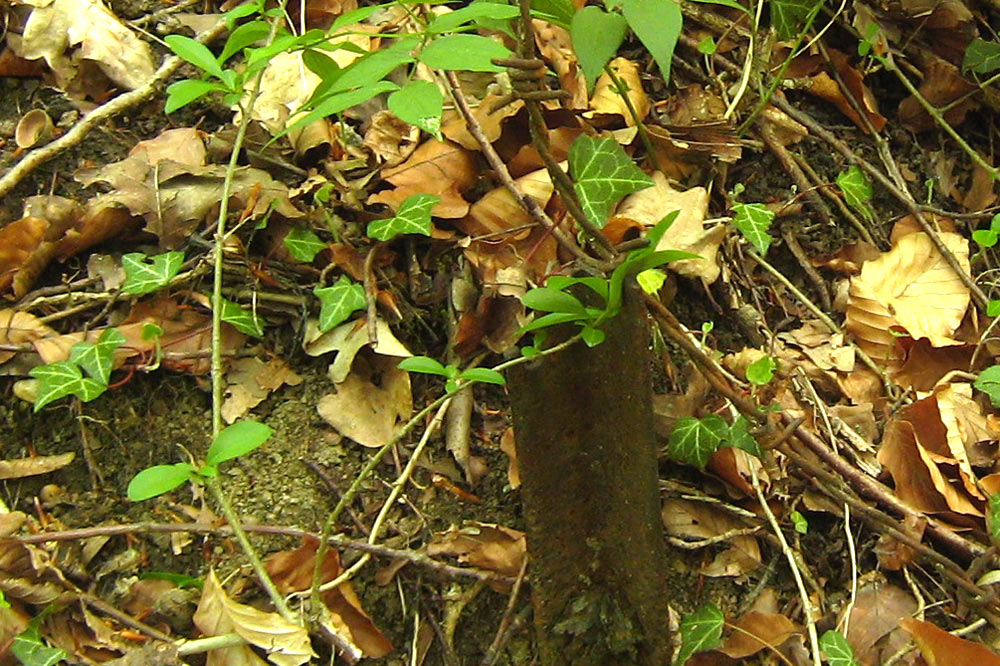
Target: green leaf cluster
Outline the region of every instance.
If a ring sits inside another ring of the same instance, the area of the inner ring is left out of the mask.
[[[688,417],[680,419],[673,428],[668,441],[667,452],[672,459],[704,469],[711,456],[718,450],[730,446],[742,449],[759,458],[764,456],[760,446],[749,430],[749,423],[742,415],[737,417],[730,426],[720,415],[711,414],[700,418]]]
[[[529,290],[521,299],[526,307],[545,313],[521,329],[521,333],[533,332],[564,324],[580,326],[582,338],[587,345],[592,347],[603,342],[605,336],[601,326],[621,311],[624,283],[627,278],[670,262],[698,257],[688,252],[671,250],[657,251],[656,246],[680,212],[672,211],[646,234],[649,246],[629,253],[621,264],[615,268],[610,278],[554,276],[548,279],[545,286]],[[603,303],[602,307],[587,306],[567,289],[580,285],[595,293]],[[521,351],[525,356],[530,357],[538,353],[541,342],[536,334],[535,345],[523,347]]]
[[[434,359],[426,356],[415,356],[403,360],[397,367],[406,371],[441,376],[446,378],[446,391],[450,394],[455,393],[460,387],[458,383],[460,380],[469,383],[478,382],[499,385],[505,385],[506,381],[502,374],[495,370],[487,368],[469,368],[461,370],[455,365],[445,365]]]
[[[222,463],[250,452],[260,447],[272,436],[273,430],[267,425],[252,421],[239,421],[224,429],[214,438],[206,457],[205,464],[198,469],[186,462],[169,465],[159,465],[148,468],[138,473],[130,482],[127,489],[127,495],[131,501],[142,501],[168,492],[187,482],[198,482],[207,478],[214,478],[218,473],[218,466]]]
[[[85,402],[93,401],[107,390],[113,363],[114,352],[127,341],[123,334],[115,328],[108,328],[102,332],[96,343],[78,342],[71,348],[69,360],[38,366],[30,370],[29,374],[39,381],[38,392],[34,404],[35,412],[51,402],[70,395],[74,395]]]

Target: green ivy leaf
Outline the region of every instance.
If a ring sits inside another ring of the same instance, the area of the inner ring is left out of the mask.
[[[320,300],[321,308],[319,319],[319,327],[321,332],[325,333],[344,321],[354,312],[365,308],[367,304],[363,286],[352,282],[345,276],[341,276],[335,284],[326,288],[315,287],[313,293]]]
[[[437,69],[482,72],[501,72],[505,69],[494,64],[490,60],[500,58],[508,58],[513,55],[510,50],[492,39],[478,35],[466,34],[454,34],[441,37],[432,42],[419,53],[418,60],[429,67]]]
[[[213,53],[203,44],[189,37],[174,34],[164,37],[164,41],[167,45],[177,56],[205,72],[219,79],[224,79],[223,70]]]
[[[620,145],[612,139],[581,135],[571,145],[568,158],[571,173],[575,182],[575,189],[585,213],[598,228],[603,228],[613,208],[624,196],[655,185],[653,180],[633,164]]]
[[[427,32],[431,34],[438,34],[455,31],[465,24],[477,21],[481,19],[498,20],[508,20],[519,16],[520,11],[517,6],[483,1],[485,2],[476,2],[460,9],[437,16],[427,25]]]
[[[694,653],[716,648],[721,642],[721,636],[724,623],[724,616],[721,610],[713,603],[708,603],[696,611],[682,617],[680,622],[681,646],[677,659],[677,666],[683,666]]]
[[[107,385],[89,377],[84,378],[80,368],[77,364],[69,361],[63,361],[31,368],[29,374],[39,380],[38,394],[34,404],[35,412],[51,402],[70,395],[74,395],[86,402],[95,399],[107,390]]]
[[[759,459],[763,459],[763,452],[755,437],[751,434],[748,421],[741,415],[735,419],[733,423],[729,428],[727,439],[728,445],[741,449],[754,456]]]
[[[493,384],[498,385],[506,385],[506,381],[502,374],[495,370],[488,368],[470,368],[462,371],[459,375],[459,378],[469,381]]]
[[[374,221],[368,224],[367,233],[369,237],[382,241],[387,241],[401,234],[418,234],[430,237],[432,228],[431,221],[431,210],[441,200],[439,196],[428,194],[413,194],[403,201],[394,217]]]
[[[964,54],[962,65],[963,71],[970,71],[980,74],[990,74],[1000,69],[1000,43],[994,42],[989,42],[979,38],[975,38],[969,43]]]
[[[169,492],[190,480],[194,473],[194,469],[189,463],[178,463],[173,465],[157,465],[141,471],[131,480],[127,488],[127,496],[132,502],[142,501]]]
[[[680,462],[690,464],[703,469],[711,457],[720,447],[728,434],[729,428],[725,422],[720,416],[712,414],[702,418],[686,417],[679,420],[670,435],[668,446],[668,455],[673,459]]]
[[[50,647],[44,643],[35,620],[33,620],[25,631],[14,637],[10,645],[10,652],[24,666],[53,666],[58,663],[69,658],[68,654],[61,649]]]
[[[438,140],[442,141],[441,124],[443,109],[443,96],[438,86],[431,82],[420,80],[413,80],[399,90],[392,93],[388,98],[387,103],[389,110],[401,120],[415,126],[433,136]]]
[[[777,364],[773,357],[765,356],[748,365],[746,371],[746,378],[753,384],[759,386],[765,385],[773,380]]]
[[[246,420],[236,422],[222,430],[214,439],[206,456],[206,465],[216,468],[223,462],[243,455],[260,447],[272,436],[274,430],[265,424],[259,422]]]
[[[628,27],[625,18],[616,12],[609,13],[596,6],[591,5],[583,8],[573,15],[570,30],[572,44],[586,79],[589,91],[593,91],[594,86],[605,66],[616,53],[623,41]]]
[[[89,376],[105,385],[109,383],[113,362],[114,352],[127,341],[125,337],[117,328],[107,328],[101,334],[95,344],[84,342],[75,343],[70,351],[70,361],[80,366]]]
[[[669,82],[672,58],[682,27],[683,20],[680,4],[672,0],[624,0],[622,9],[629,26],[656,61],[664,81]]]
[[[251,310],[245,309],[238,303],[222,298],[221,301],[221,317],[222,321],[229,323],[242,333],[259,338],[263,337],[264,333],[261,324],[260,318]]]
[[[1000,408],[1000,365],[994,365],[982,371],[978,376],[974,383],[975,388],[987,394],[991,402],[994,407]]]
[[[804,535],[808,533],[808,522],[804,515],[797,511],[791,511],[790,518],[794,528],[797,533]]]
[[[770,5],[772,27],[775,29],[780,40],[789,40],[796,37],[800,28],[807,20],[812,12],[816,11],[822,4],[822,0],[771,0]]]
[[[837,631],[832,630],[828,630],[821,637],[819,642],[821,649],[825,655],[830,666],[859,666],[854,657],[853,650],[844,636]]]
[[[838,175],[836,181],[838,186],[841,190],[848,205],[859,211],[864,218],[870,222],[874,220],[874,214],[868,203],[873,198],[873,187],[867,175],[857,166],[852,166]]]
[[[397,367],[408,372],[413,372],[443,376],[446,377],[450,375],[445,366],[435,359],[425,356],[416,356],[407,358],[400,362]]]
[[[316,233],[311,230],[298,227],[294,227],[283,239],[283,244],[295,260],[306,263],[311,263],[315,258],[317,254],[326,248],[326,243],[325,245]]]
[[[179,272],[184,259],[184,253],[180,251],[172,251],[150,257],[142,253],[128,253],[122,256],[122,262],[126,275],[121,291],[126,294],[139,295],[147,294],[167,285]]]
[[[770,226],[776,214],[760,203],[748,204],[737,203],[733,205],[734,214],[734,225],[747,239],[762,256],[766,255],[772,240],[768,232]]]

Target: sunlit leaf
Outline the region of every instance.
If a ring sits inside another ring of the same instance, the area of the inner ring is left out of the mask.
[[[203,71],[220,79],[224,77],[222,68],[213,53],[203,44],[189,37],[174,34],[164,37],[164,41],[171,50],[179,57]]]
[[[51,402],[70,395],[74,395],[86,402],[97,398],[107,390],[107,384],[89,377],[84,377],[80,368],[77,364],[70,361],[62,361],[31,368],[29,374],[39,380],[38,392],[34,404],[35,412]]]
[[[466,380],[499,385],[506,385],[506,380],[500,372],[489,368],[469,368],[461,372],[459,377]]]
[[[746,369],[746,378],[753,384],[760,386],[765,385],[773,379],[777,365],[773,357],[765,356],[748,365]]]
[[[670,435],[668,446],[668,455],[676,461],[690,464],[703,469],[711,457],[720,447],[728,433],[728,426],[720,416],[712,414],[702,418],[686,417],[679,420]]]
[[[96,343],[92,344],[85,342],[76,343],[70,350],[70,361],[80,366],[89,376],[106,385],[109,381],[113,363],[114,352],[127,341],[125,336],[115,328],[108,328],[102,332]]]
[[[387,241],[401,234],[418,234],[430,237],[432,231],[431,216],[431,211],[436,204],[441,201],[441,197],[430,194],[413,194],[403,201],[394,217],[374,221],[368,224],[367,233],[369,237],[382,241]]]
[[[432,82],[420,80],[415,80],[389,95],[387,102],[389,110],[401,120],[415,126],[433,136],[438,140],[442,140],[441,125],[444,98],[438,86]]]
[[[141,471],[131,480],[127,488],[127,497],[133,502],[142,501],[169,492],[190,480],[194,472],[194,468],[189,463],[178,463],[173,465],[157,465]]]
[[[354,283],[345,276],[341,276],[335,284],[329,287],[315,287],[313,293],[320,300],[321,308],[319,319],[319,327],[321,332],[327,332],[345,320],[354,312],[366,308],[366,302],[363,285]]]
[[[445,366],[438,361],[432,358],[424,356],[414,356],[403,360],[398,364],[398,368],[409,372],[413,372],[443,376],[450,376]]]
[[[575,189],[583,209],[593,223],[602,229],[614,207],[625,195],[653,186],[655,182],[632,162],[619,144],[610,138],[600,138],[582,135],[572,143],[568,156],[571,173],[575,182]]]
[[[273,430],[265,424],[248,420],[246,421],[238,421],[222,430],[214,439],[206,456],[206,464],[216,467],[221,463],[254,450],[264,444],[273,435]]]
[[[427,33],[436,34],[453,31],[465,24],[481,19],[491,19],[496,20],[511,19],[517,17],[520,12],[518,6],[484,1],[470,4],[465,7],[437,16],[427,25]]]
[[[771,237],[768,231],[776,214],[762,204],[758,203],[749,204],[735,203],[733,209],[735,214],[733,223],[761,255],[765,255],[772,241]]]
[[[974,387],[982,392],[986,393],[994,407],[1000,408],[1000,365],[995,365],[983,370],[978,376],[974,383]]]
[[[184,260],[184,253],[180,251],[172,251],[149,257],[143,253],[128,253],[122,256],[122,264],[126,274],[126,278],[121,290],[126,294],[140,295],[152,292],[168,284],[179,272]]]

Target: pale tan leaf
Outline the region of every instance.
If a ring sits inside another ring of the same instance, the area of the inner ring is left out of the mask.
[[[321,398],[317,406],[320,416],[343,435],[367,447],[381,447],[392,437],[400,423],[408,418],[412,411],[412,400],[409,373],[397,368],[399,360],[395,358],[373,355],[356,358],[351,372],[344,381],[336,386],[336,391]],[[378,385],[372,380],[378,376]]]
[[[610,77],[605,73],[599,77],[590,100],[590,110],[582,114],[588,118],[596,118],[602,115],[617,115],[622,117],[627,126],[633,127],[637,124],[626,104],[617,91],[617,87]],[[618,56],[609,63],[609,67],[628,88],[627,97],[631,102],[639,121],[643,121],[650,112],[651,104],[642,86],[638,67],[634,62]]]
[[[368,199],[368,203],[384,203],[396,210],[409,195],[421,193],[438,195],[442,200],[432,208],[432,215],[451,219],[464,217],[469,209],[469,204],[461,195],[476,183],[478,177],[474,154],[457,144],[446,141],[427,140],[403,163],[395,167],[383,170],[382,177],[395,188],[374,194]]]
[[[57,470],[71,463],[75,457],[75,453],[69,452],[63,454],[48,456],[39,456],[14,460],[0,460],[0,479],[8,479],[21,478],[44,474]]]
[[[193,619],[196,626],[207,636],[216,636],[236,632],[250,644],[267,651],[269,661],[279,666],[298,666],[307,662],[314,656],[307,631],[303,627],[293,624],[276,613],[265,612],[230,599],[223,589],[213,569],[210,570],[205,582],[201,598]]]
[[[488,192],[469,208],[469,214],[460,224],[463,231],[471,236],[479,236],[501,232],[534,223],[534,218],[523,208],[506,187],[500,186]],[[518,178],[516,182],[521,192],[535,200],[541,209],[545,208],[554,191],[550,175],[545,168]],[[518,240],[527,236],[531,231],[527,229],[518,233],[507,234],[503,237],[510,240]]]
[[[0,345],[28,343],[46,337],[55,335],[55,331],[42,323],[32,314],[11,309],[1,309],[0,314]],[[16,354],[12,351],[0,351],[0,365],[9,360]]]
[[[751,610],[732,622],[733,629],[719,650],[735,659],[741,659],[768,648],[776,648],[793,635],[802,633],[803,629],[782,614]]]
[[[525,535],[520,531],[494,524],[467,521],[461,528],[453,527],[442,533],[435,534],[427,548],[429,556],[447,555],[457,557],[460,562],[508,576],[517,576],[527,553]]]
[[[952,456],[958,463],[967,491],[975,497],[981,497],[975,481],[976,476],[973,470],[969,452],[977,442],[995,439],[995,435],[988,426],[985,416],[981,412],[979,404],[972,399],[972,384],[959,382],[945,385],[935,391],[939,413],[946,430],[947,444]],[[978,462],[987,463],[993,460],[984,460]]]
[[[280,358],[274,358],[266,363],[255,357],[249,357],[234,360],[230,365],[226,374],[227,387],[225,400],[222,406],[222,415],[226,423],[232,423],[262,402],[271,393],[285,384],[294,386],[302,382],[302,378],[297,374]]]
[[[876,259],[865,263],[860,274],[851,280],[846,325],[862,348],[871,356],[891,370],[897,369],[904,357],[891,330],[901,330],[914,339],[925,338],[935,347],[961,344],[951,337],[959,326],[970,301],[968,289],[935,248],[929,236],[921,232],[901,236],[893,248]],[[965,271],[969,272],[968,242],[957,233],[945,232],[938,235]]]

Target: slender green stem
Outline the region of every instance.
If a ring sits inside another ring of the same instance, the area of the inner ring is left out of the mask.
[[[658,161],[654,147],[642,118],[640,118],[628,94],[628,86],[614,71],[611,67],[610,63],[606,63],[604,67],[605,74],[609,77],[615,87],[616,92],[623,101],[635,124],[641,140],[647,152],[651,164],[656,171],[663,171]]]

